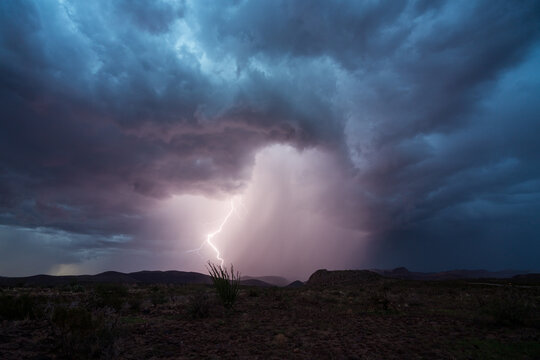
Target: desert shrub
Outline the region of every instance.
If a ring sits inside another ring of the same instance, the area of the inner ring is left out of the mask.
[[[300,294],[297,298],[297,302],[303,306],[308,305],[320,305],[320,296],[316,295],[311,292],[305,292]]]
[[[290,308],[291,306],[291,302],[292,298],[290,295],[290,293],[281,288],[277,288],[270,292],[268,294],[272,300],[272,307],[275,309],[286,310]]]
[[[168,300],[166,294],[165,294],[162,292],[158,291],[151,294],[150,299],[154,307],[158,305],[165,304],[167,301]]]
[[[248,295],[250,297],[257,297],[259,296],[259,292],[255,289],[253,289],[253,288],[249,290]]]
[[[479,299],[479,305],[477,319],[483,322],[492,323],[496,325],[511,327],[530,325],[538,327],[539,318],[538,309],[535,305],[534,301],[524,296],[517,291],[507,291],[488,300]]]
[[[65,292],[80,293],[84,292],[85,290],[84,286],[83,286],[80,284],[75,282],[71,282],[70,284],[62,286],[61,289],[61,290]]]
[[[96,294],[103,296],[106,295],[115,295],[121,297],[126,297],[128,294],[128,288],[121,284],[106,283],[102,283],[104,284],[98,284],[95,286],[95,290]]]
[[[502,360],[511,359],[540,359],[540,342],[536,341],[519,341],[505,342],[495,339],[470,338],[458,341],[454,346],[457,353],[461,355],[460,358],[475,359],[498,359]]]
[[[92,316],[90,312],[83,308],[78,307],[74,308],[69,308],[61,306],[57,306],[54,310],[52,317],[53,324],[62,329],[66,329],[89,330],[92,326]]]
[[[282,301],[284,298],[284,294],[282,290],[281,289],[277,289],[279,290],[275,290],[272,294],[274,302],[275,301]]]
[[[95,288],[96,299],[95,300],[97,307],[110,307],[116,310],[120,310],[125,300],[128,295],[128,289],[124,286],[120,284],[98,284]]]
[[[210,302],[207,294],[203,291],[199,291],[189,297],[188,296],[188,301],[186,309],[187,313],[189,317],[194,319],[199,318],[204,318],[208,317],[210,308]]]
[[[13,320],[34,319],[42,315],[42,310],[37,298],[25,294],[17,296],[1,295],[0,298],[0,319]]]
[[[112,358],[115,356],[115,345],[118,334],[116,318],[110,314],[100,312],[93,314],[87,310],[81,307],[77,307],[69,308],[61,306],[55,308],[51,320],[56,337],[58,349],[63,357],[71,359]]]
[[[341,293],[342,292],[334,290],[336,291],[325,292],[323,293],[322,300],[328,303],[332,303],[335,304],[339,303],[341,297]]]
[[[79,283],[75,281],[72,281],[69,286],[69,291],[76,293],[80,293],[85,291],[85,290],[84,286]]]
[[[143,301],[139,296],[130,296],[128,300],[129,309],[136,312],[140,311]]]
[[[225,307],[229,309],[232,308],[238,295],[239,290],[240,274],[234,271],[232,263],[231,266],[230,272],[225,268],[208,262],[208,270],[218,295]]]
[[[367,306],[369,310],[377,312],[381,312],[386,313],[391,312],[396,310],[394,305],[391,301],[390,298],[386,292],[373,292],[367,299]]]

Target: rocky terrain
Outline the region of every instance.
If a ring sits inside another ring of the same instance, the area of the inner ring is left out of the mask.
[[[237,301],[232,309],[223,308],[211,284],[154,283],[138,280],[134,282],[72,282],[53,285],[3,285],[0,289],[0,359],[81,359],[89,358],[122,359],[371,359],[540,359],[540,285],[532,279],[526,284],[508,279],[501,280],[469,279],[437,281],[406,280],[385,277],[370,271],[333,271],[319,270],[312,275],[306,284],[298,283],[289,287],[242,286]]]

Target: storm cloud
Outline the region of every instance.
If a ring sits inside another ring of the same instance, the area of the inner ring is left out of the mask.
[[[196,201],[221,201],[244,194],[249,202],[246,224],[234,224],[229,237],[237,241],[238,251],[229,250],[229,258],[252,272],[272,273],[272,262],[288,276],[304,276],[319,267],[392,267],[404,265],[417,270],[438,270],[461,267],[498,269],[511,268],[538,270],[540,215],[540,3],[536,1],[368,1],[154,1],[2,1],[0,7],[0,272],[7,274],[50,272],[67,263],[71,271],[120,269],[191,267],[183,260],[169,258],[171,249],[184,250],[197,245],[192,239],[203,229],[192,225],[207,215],[219,216],[219,211],[200,210],[200,218],[192,217]],[[186,196],[195,196],[182,205],[169,205]],[[75,268],[85,261],[94,261],[92,267]],[[26,260],[34,263],[31,269],[21,269]]]

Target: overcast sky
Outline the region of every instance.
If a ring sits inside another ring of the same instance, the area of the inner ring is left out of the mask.
[[[386,268],[405,266],[418,272],[462,268],[540,270],[540,1],[129,1],[8,1],[0,1],[0,275],[58,274],[171,269],[203,271],[206,261],[217,259],[207,243],[198,253],[188,251],[203,245],[207,234],[217,229],[234,202],[236,211],[213,241],[227,263],[233,263],[245,275],[277,275],[306,279],[315,269]]]

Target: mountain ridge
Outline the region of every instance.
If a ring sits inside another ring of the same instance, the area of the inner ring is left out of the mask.
[[[211,277],[207,274],[174,270],[158,271],[143,270],[127,273],[112,271],[107,271],[92,275],[53,275],[43,274],[21,277],[6,277],[0,276],[0,286],[18,286],[23,285],[30,286],[34,285],[43,286],[66,285],[72,283],[113,283],[136,284],[212,284]],[[373,280],[381,277],[408,280],[448,280],[471,279],[513,279],[517,280],[538,279],[540,275],[526,271],[508,270],[497,271],[461,269],[437,272],[413,272],[404,267],[400,267],[390,270],[379,269],[357,270],[331,270],[321,269],[314,272],[310,277],[306,284],[333,282],[341,282]],[[268,287],[274,286],[285,287],[289,285],[298,286],[304,282],[298,281],[291,282],[281,276],[242,276],[240,285]]]

